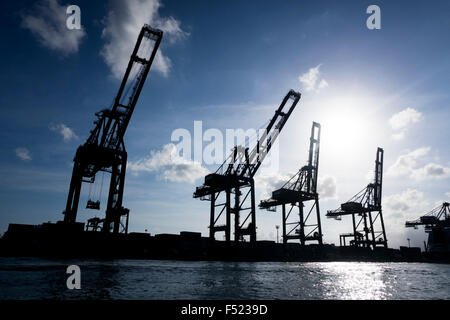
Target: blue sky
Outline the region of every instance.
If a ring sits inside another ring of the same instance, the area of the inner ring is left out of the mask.
[[[181,127],[193,133],[194,121],[202,121],[204,129],[257,128],[272,116],[274,110],[289,89],[299,90],[303,97],[280,136],[280,164],[278,172],[260,172],[256,201],[306,162],[309,133],[312,120],[322,124],[322,140],[319,174],[322,180],[321,211],[334,209],[369,183],[377,146],[384,147],[385,153],[383,203],[389,246],[405,245],[407,236],[412,239],[412,245],[422,245],[425,233],[421,230],[406,230],[403,226],[406,219],[416,218],[449,197],[450,161],[448,123],[450,108],[448,85],[450,78],[449,1],[434,1],[432,6],[422,1],[173,1],[154,0],[114,1],[49,1],[19,1],[2,3],[0,12],[4,27],[0,31],[4,45],[1,54],[0,136],[2,140],[0,158],[0,232],[5,232],[9,223],[39,223],[62,219],[76,147],[83,143],[93,126],[94,113],[109,106],[118,89],[123,61],[127,61],[138,32],[144,22],[166,31],[160,50],[162,57],[153,65],[125,137],[130,164],[127,174],[124,205],[131,209],[130,230],[142,232],[146,229],[153,234],[186,230],[207,233],[208,205],[191,197],[195,187],[202,183],[201,170],[213,171],[218,166],[182,162],[188,170],[185,181],[174,181],[169,174],[180,167],[163,157],[173,131]],[[280,214],[257,211],[258,239],[275,239],[275,225],[280,223]],[[323,231],[326,243],[338,243],[338,234],[350,231],[350,218],[339,221],[323,219]],[[65,9],[70,3],[80,6],[82,31],[65,29]],[[381,30],[369,30],[366,26],[367,6],[377,4],[381,10]],[[80,221],[104,213],[81,210],[78,217]],[[80,206],[84,206],[89,188],[85,186]]]

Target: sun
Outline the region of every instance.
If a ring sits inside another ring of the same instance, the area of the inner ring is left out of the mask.
[[[322,123],[321,143],[324,148],[328,148],[334,150],[339,150],[349,155],[357,156],[358,152],[369,142],[373,140],[374,126],[376,126],[376,120],[371,111],[372,102],[360,97],[353,95],[336,97],[325,102],[322,110],[321,125]]]

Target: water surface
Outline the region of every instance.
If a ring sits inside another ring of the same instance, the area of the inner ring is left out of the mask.
[[[450,265],[418,263],[398,263],[332,262],[319,263],[269,262],[248,263],[236,262],[196,262],[141,260],[58,260],[31,258],[0,258],[0,299],[450,299]],[[81,290],[69,290],[66,286],[66,267],[73,264],[81,267]]]

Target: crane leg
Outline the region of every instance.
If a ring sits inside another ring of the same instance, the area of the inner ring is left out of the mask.
[[[212,241],[213,240],[215,239],[214,230],[215,212],[216,195],[217,194],[213,193],[211,195],[211,199],[210,216],[210,220],[209,233],[209,237]]]
[[[124,189],[124,184],[126,168],[126,163],[127,159],[126,152],[122,152],[116,154],[115,160],[112,168],[111,178],[109,192],[108,201],[103,229],[104,232],[110,232],[111,228],[112,228],[113,233],[119,233],[120,229],[120,224],[122,215],[124,215],[124,208],[122,208],[123,193]]]
[[[255,193],[254,182],[252,178],[251,185],[251,228],[250,233],[251,231],[250,237],[250,241],[252,242],[256,242],[256,212],[255,197]]]
[[[81,187],[82,183],[81,164],[76,157],[74,164],[73,171],[71,179],[70,187],[65,210],[64,222],[69,223],[75,223],[80,195]]]
[[[319,200],[317,195],[315,199],[316,212],[317,218],[316,216],[318,229],[319,236],[318,240],[318,244],[321,245],[323,244],[322,233],[321,222],[320,217]]]
[[[282,224],[283,222],[282,226],[283,230],[282,229],[283,237],[283,243],[285,244],[287,243],[286,230],[286,209],[285,204],[282,204]]]
[[[226,242],[229,243],[231,239],[231,207],[230,203],[231,199],[231,191],[232,190],[228,189],[226,191],[226,229],[225,234]]]

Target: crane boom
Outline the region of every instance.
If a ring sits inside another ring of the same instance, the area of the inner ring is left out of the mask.
[[[250,153],[248,153],[248,149],[241,146],[235,146],[233,151],[230,155],[215,172],[206,176],[204,185],[197,188],[194,194],[194,198],[198,198],[221,190],[225,190],[226,186],[234,179],[237,184],[239,179],[244,180],[252,179],[257,172],[260,166],[292,113],[301,97],[300,93],[290,90],[284,98],[271,119]],[[286,104],[291,101],[290,106],[286,107]]]
[[[96,142],[103,147],[113,149],[120,149],[123,145],[123,136],[126,130],[143,86],[146,78],[156,54],[162,37],[162,31],[154,29],[145,24],[139,35],[117,94],[115,98],[112,108],[108,113],[102,113],[108,119],[103,128],[98,122],[96,129],[91,134],[87,143],[92,143]],[[145,55],[144,48],[148,44],[142,42],[149,42],[154,41],[153,49],[149,57],[137,55],[141,52]]]
[[[241,175],[248,175],[248,177],[252,177],[255,175],[266,156],[289,118],[296,105],[300,99],[301,95],[293,90],[290,90],[283,100],[279,107],[275,112],[275,114],[263,132],[263,134],[257,142],[256,146],[252,150],[249,155],[249,166],[244,166],[244,169],[241,173]],[[286,104],[291,99],[292,103],[286,112],[282,112]]]

